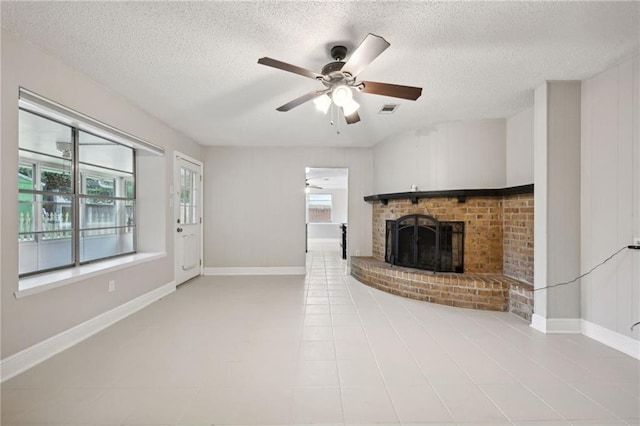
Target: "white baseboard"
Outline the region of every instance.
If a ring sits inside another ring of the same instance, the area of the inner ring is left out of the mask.
[[[86,339],[163,297],[175,291],[176,286],[174,281],[147,293],[89,320],[8,357],[0,361],[0,380],[3,382],[25,371],[55,355]]]
[[[628,355],[632,357],[640,360],[640,341],[634,339],[585,320],[582,320],[582,334]]]
[[[532,314],[531,322],[530,326],[538,331],[542,332],[543,333],[547,333],[546,318],[539,315],[535,313]]]
[[[295,267],[204,267],[204,275],[211,276],[249,275],[306,275],[306,266]]]
[[[532,316],[531,327],[544,333],[551,334],[581,334],[581,319],[573,318],[546,318],[534,313]]]
[[[551,334],[582,334],[590,338],[637,359],[640,359],[640,341],[603,327],[583,319],[548,319],[536,314],[532,315],[531,327],[544,333]]]

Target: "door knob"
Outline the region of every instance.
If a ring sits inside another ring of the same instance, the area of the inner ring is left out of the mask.
[[[181,228],[177,228],[177,232],[181,232],[184,230]]]

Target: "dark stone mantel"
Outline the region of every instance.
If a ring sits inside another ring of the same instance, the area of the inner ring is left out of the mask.
[[[498,197],[523,194],[529,194],[534,192],[534,184],[523,185],[503,188],[471,189],[440,190],[432,191],[412,191],[406,192],[381,194],[366,196],[363,199],[368,202],[380,201],[387,206],[388,200],[403,199],[410,199],[413,204],[417,204],[420,198],[455,197],[457,197],[459,202],[465,202],[468,197],[481,196]]]

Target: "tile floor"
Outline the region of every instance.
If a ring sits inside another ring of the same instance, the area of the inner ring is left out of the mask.
[[[640,424],[640,362],[580,335],[541,335],[514,315],[453,308],[404,299],[371,289],[344,275],[339,252],[316,246],[308,255],[308,276],[201,277],[181,287],[178,291],[91,338],[3,384],[2,389],[2,425],[195,425],[228,424],[364,424],[609,425]]]

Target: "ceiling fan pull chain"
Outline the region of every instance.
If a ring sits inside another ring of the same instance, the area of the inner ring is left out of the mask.
[[[331,103],[331,120],[330,122],[333,127],[333,124],[338,121],[334,120],[334,119],[336,108],[332,101]]]

